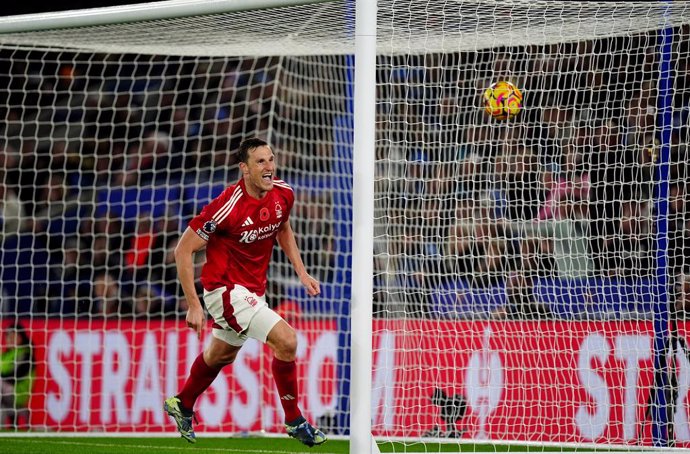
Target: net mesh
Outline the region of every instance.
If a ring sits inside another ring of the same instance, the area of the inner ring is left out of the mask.
[[[686,171],[689,115],[687,82],[690,13],[684,3],[623,2],[378,2],[374,275],[373,433],[378,439],[428,443],[490,439],[495,442],[650,444],[654,371],[653,342],[654,285],[663,277],[672,284],[666,296],[678,338],[684,340],[687,273]],[[302,406],[309,418],[332,434],[347,434],[349,389],[349,314],[352,201],[352,95],[353,10],[345,1],[98,27],[0,34],[3,130],[2,295],[3,352],[11,352],[25,330],[34,347],[29,362],[3,361],[3,375],[30,389],[3,406],[3,424],[12,429],[115,432],[174,431],[159,409],[163,398],[176,392],[202,345],[181,326],[186,308],[177,280],[172,251],[188,220],[238,176],[233,150],[251,134],[268,139],[276,151],[280,177],[295,187],[296,203],[291,218],[307,269],[322,281],[322,296],[308,299],[283,255],[276,251],[269,274],[268,302],[299,330]],[[273,390],[267,353],[251,342],[199,403],[200,432],[281,431],[283,412]],[[668,208],[658,206],[656,197],[662,132],[658,117],[662,27],[673,29]],[[666,410],[679,446],[690,441],[685,401],[690,368],[683,342],[674,341]],[[483,90],[498,80],[510,81],[526,95],[519,116],[501,123],[487,115],[481,102]],[[667,269],[657,268],[658,239],[668,238]],[[667,209],[668,226],[659,227]]]

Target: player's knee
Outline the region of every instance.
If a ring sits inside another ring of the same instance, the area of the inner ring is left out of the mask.
[[[237,355],[238,350],[232,350],[234,351],[224,353],[224,354],[219,357],[217,361],[218,365],[222,367],[227,365],[233,363]]]
[[[216,368],[221,368],[229,364],[233,363],[239,350],[239,347],[229,346],[221,341],[217,341],[215,338],[204,352],[203,355],[204,360],[209,367]]]
[[[292,361],[296,358],[297,344],[297,337],[296,332],[291,328],[289,328],[281,331],[279,339],[275,344],[275,356],[284,361]]]
[[[296,333],[293,329],[289,329],[289,333],[286,337],[286,350],[288,350],[292,355],[296,355],[298,340],[297,342],[297,337]]]

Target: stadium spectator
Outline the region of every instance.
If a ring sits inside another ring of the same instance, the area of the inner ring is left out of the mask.
[[[139,283],[136,287],[133,297],[132,316],[136,318],[144,318],[159,317],[165,312],[166,304],[166,299],[159,286],[148,283]]]
[[[377,271],[374,277],[374,296],[376,301],[375,314],[385,313],[391,316],[403,316],[407,314],[420,317],[427,313],[425,301],[425,287],[426,282],[424,270],[424,240],[420,235],[419,229],[414,225],[394,226],[388,233],[393,241],[389,241],[384,251],[378,250],[375,261]]]
[[[675,311],[674,315],[680,319],[687,320],[690,309],[690,275],[682,273],[675,276],[674,287],[674,292],[671,293],[674,297],[673,306]]]
[[[167,134],[156,131],[150,131],[144,135],[141,141],[132,143],[128,148],[124,170],[116,183],[126,186],[145,185],[163,185],[168,184],[172,181],[179,181],[182,177],[183,156],[171,149],[171,138]]]
[[[525,231],[526,226],[531,229],[546,196],[548,187],[553,179],[552,169],[544,165],[544,160],[549,162],[554,156],[541,157],[519,139],[525,130],[517,130],[507,136],[504,144],[500,147],[501,153],[496,160],[494,170],[498,184],[494,191],[500,195],[492,200],[500,201],[503,207],[500,211],[496,210],[494,231],[497,238],[503,245],[499,252],[502,262],[502,272],[499,276],[506,288],[507,304],[505,308],[505,316],[518,318],[541,316],[547,313],[544,307],[534,301],[532,289],[535,280],[551,273],[552,269],[550,237],[531,231]],[[499,317],[503,316],[503,311],[493,314]]]
[[[94,179],[94,188],[102,188],[113,187],[121,183],[124,179],[123,174],[125,167],[126,143],[124,140],[117,140],[109,141],[103,140],[96,145],[94,153],[94,163],[93,167]]]
[[[91,288],[92,284],[91,267],[88,261],[90,257],[86,252],[77,236],[66,238],[60,251],[52,251],[54,257],[52,262],[55,266],[50,266],[50,293],[52,297],[49,301],[48,311],[55,314],[86,314],[90,313]],[[60,261],[54,256],[62,256]]]
[[[59,253],[62,248],[65,238],[75,233],[78,227],[79,204],[67,183],[65,173],[61,171],[54,171],[46,175],[47,179],[44,185],[39,186],[34,203],[34,212],[30,222],[34,234],[43,237],[51,253]]]
[[[644,137],[651,134],[653,136],[656,123],[656,100],[654,94],[655,91],[651,81],[646,81],[641,84],[639,88],[634,90],[630,90],[631,96],[627,104],[626,109],[627,114],[626,123],[627,130],[625,140],[627,144],[634,144],[641,143]]]
[[[19,197],[19,191],[17,185],[19,177],[18,171],[19,159],[19,154],[15,148],[6,143],[0,149],[0,246],[8,236],[15,236],[27,228],[28,219],[28,215],[25,204]]]
[[[615,234],[604,243],[603,254],[607,261],[605,267],[608,275],[613,276],[633,277],[634,276],[649,277],[653,260],[654,249],[651,227],[652,218],[651,207],[648,201],[628,200],[621,203],[621,216],[617,221]]]
[[[9,428],[15,429],[19,427],[21,417],[25,418],[23,423],[28,423],[28,402],[31,394],[36,365],[31,341],[20,321],[13,325],[3,328],[2,351],[0,355],[0,427],[5,427],[9,421]]]
[[[50,156],[44,148],[39,148],[36,139],[26,139],[21,142],[17,178],[19,191],[18,195],[20,199],[25,205],[27,214],[30,216],[34,213],[34,202],[37,196],[37,192],[40,188],[43,182],[48,179],[49,172]]]
[[[16,191],[19,181],[19,174],[20,170],[18,167],[20,163],[20,154],[17,149],[4,140],[0,140],[0,172],[2,172],[3,180],[4,184],[13,187]]]
[[[125,273],[124,254],[126,239],[123,222],[119,218],[108,212],[104,213],[96,211],[93,218],[86,218],[80,227],[80,233],[84,247],[91,253],[88,261],[90,268],[84,273],[91,276],[94,283],[92,291],[99,296],[98,302],[101,303],[105,300],[106,296],[111,299],[116,295],[121,293],[120,281],[123,277],[127,277]],[[105,309],[102,304],[95,304],[93,308],[96,312],[101,312]],[[112,303],[108,309],[112,310],[118,304]],[[96,290],[96,283],[100,284]]]
[[[331,224],[332,214],[332,192],[325,189],[320,191],[297,191],[293,212],[295,221],[291,221],[294,227],[298,244],[302,253],[305,266],[311,269],[319,269],[325,272],[320,276],[321,280],[329,282],[333,281],[333,276],[324,274],[335,272],[334,237]]]
[[[469,128],[465,129],[464,146],[465,157],[461,157],[460,165],[461,171],[459,177],[462,183],[462,189],[470,193],[479,194],[485,191],[489,190],[500,189],[493,187],[495,168],[496,150],[498,143],[495,131],[487,125],[483,125],[478,127]]]
[[[636,216],[641,201],[648,190],[648,184],[651,176],[649,171],[644,171],[646,149],[637,144],[622,146],[622,132],[619,124],[612,120],[598,124],[589,140],[591,148],[585,149],[583,155],[589,159],[590,203],[589,215],[591,224],[590,247],[596,270],[604,275],[617,272],[610,267],[615,265],[618,252],[617,247],[621,247],[630,252],[629,248],[635,246],[625,241],[620,241],[619,234],[634,234],[624,217]],[[624,233],[620,232],[618,228],[622,228]]]
[[[122,314],[127,314],[131,313],[131,307],[126,296],[122,291],[119,282],[115,276],[108,272],[101,272],[96,275],[94,281],[92,289],[92,305],[90,313],[93,315],[116,318]]]
[[[530,140],[538,156],[541,163],[547,167],[555,163],[559,163],[562,157],[562,149],[564,144],[570,137],[572,133],[574,110],[569,108],[558,105],[556,101],[546,101],[550,104],[542,110],[541,120],[535,123],[534,127],[533,136]]]
[[[589,196],[589,177],[582,162],[582,157],[573,143],[569,143],[563,150],[562,162],[558,166],[558,171],[546,186],[546,198],[538,213],[537,218],[541,220],[554,218],[559,219],[568,217],[568,203],[561,203],[561,201],[578,201],[586,203]]]
[[[503,312],[494,315],[501,316],[521,316],[539,317],[551,315],[547,307],[535,301],[532,289],[537,279],[555,277],[568,280],[585,278],[589,276],[593,268],[588,252],[587,188],[585,175],[571,164],[565,164],[563,173],[555,178],[548,193],[547,199],[537,218],[524,222],[510,222],[505,227],[517,236],[512,240],[519,245],[519,253],[514,256],[510,272],[505,282],[508,305]]]
[[[149,272],[138,277],[139,282],[144,281],[155,283],[161,296],[166,300],[164,307],[166,313],[177,310],[177,300],[185,299],[177,277],[177,272],[174,255],[174,251],[179,241],[180,236],[178,216],[169,215],[157,220],[154,225],[154,238],[145,269]]]
[[[460,200],[457,212],[458,223],[450,229],[448,248],[448,254],[453,258],[451,267],[457,276],[468,282],[470,286],[479,288],[491,286],[503,281],[508,265],[507,242],[502,232],[492,218],[492,202],[488,197],[478,201],[474,198]]]
[[[544,167],[540,164],[539,157],[530,149],[523,145],[511,141],[503,143],[501,155],[496,159],[494,171],[495,177],[499,183],[497,189],[501,190],[504,195],[506,203],[505,216],[509,221],[521,221],[534,219],[545,197],[545,188],[543,182]]]
[[[589,178],[582,163],[582,158],[572,143],[565,146],[560,169],[547,189],[546,199],[532,225],[535,235],[544,239],[541,245],[543,250],[552,256],[555,275],[568,279],[588,277],[593,270],[593,264],[589,254],[589,227],[587,206],[589,195]]]
[[[124,263],[128,274],[132,276],[135,281],[144,281],[150,279],[150,256],[154,248],[154,244],[156,237],[152,227],[151,215],[147,212],[141,212],[136,221],[136,226],[133,233],[127,237],[127,244],[125,248],[124,259]]]
[[[23,205],[13,187],[9,185],[6,179],[6,173],[0,170],[0,244],[2,244],[7,237],[18,235],[21,231],[25,230],[28,219]]]
[[[668,221],[669,241],[668,245],[669,257],[669,272],[673,275],[677,275],[690,273],[690,263],[687,258],[690,257],[690,213],[688,209],[688,203],[687,186],[685,182],[681,180],[670,186],[669,194],[669,206]]]
[[[238,152],[242,177],[238,183],[230,187],[208,205],[189,224],[175,250],[179,278],[189,306],[186,319],[187,325],[200,336],[204,326],[205,316],[194,284],[193,257],[196,251],[206,248],[208,258],[201,277],[204,288],[204,302],[214,321],[213,337],[205,350],[194,362],[187,380],[180,393],[165,400],[164,409],[175,421],[182,437],[193,443],[196,437],[192,426],[194,405],[197,399],[210,385],[225,365],[232,363],[245,340],[250,337],[267,344],[274,352],[272,372],[284,408],[287,433],[310,447],[326,442],[325,435],[306,421],[298,407],[299,393],[295,360],[297,345],[296,333],[282,318],[267,306],[265,298],[266,276],[274,242],[278,242],[289,258],[297,275],[311,296],[320,294],[320,283],[307,273],[288,220],[294,201],[292,190],[286,183],[275,178],[276,167],[273,152],[265,141],[254,138],[243,142]]]

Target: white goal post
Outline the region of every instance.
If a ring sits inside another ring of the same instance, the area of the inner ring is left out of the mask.
[[[298,330],[301,403],[308,417],[334,437],[349,437],[351,454],[401,442],[403,449],[439,450],[438,444],[537,445],[541,446],[690,447],[690,415],[686,409],[690,379],[686,313],[690,304],[690,202],[687,198],[690,128],[690,6],[684,2],[611,2],[434,0],[173,0],[129,6],[0,18],[0,189],[1,193],[0,324],[4,334],[24,331],[33,345],[33,364],[8,370],[13,383],[23,380],[31,390],[0,410],[0,425],[16,433],[158,433],[174,432],[159,410],[163,398],[176,390],[203,344],[183,328],[184,307],[169,253],[187,221],[237,175],[233,149],[246,136],[265,137],[275,149],[281,177],[295,188],[296,202],[291,218],[308,270],[322,281],[323,294],[308,299],[285,258],[276,253],[269,272],[269,301]],[[282,410],[273,390],[265,349],[252,341],[199,402],[199,436],[247,433],[282,434]],[[513,119],[498,122],[484,111],[482,93],[496,81],[510,81],[524,93],[523,110]]]

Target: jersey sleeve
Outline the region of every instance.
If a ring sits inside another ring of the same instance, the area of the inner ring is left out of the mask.
[[[280,197],[285,204],[285,213],[282,222],[286,222],[289,220],[290,214],[294,205],[295,197],[294,192],[292,188],[289,184],[282,180],[277,179],[273,182],[279,188]]]
[[[226,190],[204,207],[201,212],[190,221],[188,225],[196,234],[206,241],[215,233],[220,224],[225,218],[219,218],[218,214],[227,204],[232,193],[229,188]]]
[[[295,197],[294,193],[292,189],[291,189],[287,191],[286,192],[286,196],[287,212],[286,221],[289,220],[292,209],[294,205]]]

